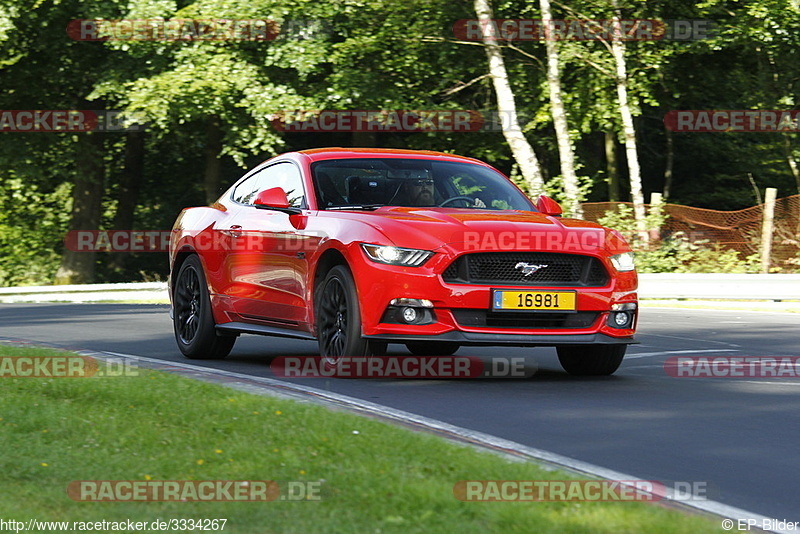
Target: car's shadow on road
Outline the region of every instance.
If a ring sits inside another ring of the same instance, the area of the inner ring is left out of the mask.
[[[278,353],[259,347],[236,348],[224,361],[250,368],[261,376],[291,381],[300,380],[313,384],[313,379],[323,378],[330,379],[367,381],[373,383],[404,383],[439,382],[497,384],[524,383],[624,383],[633,379],[624,375],[598,376],[573,376],[561,369],[554,355],[538,357],[529,355],[511,358],[484,355],[480,356],[459,353],[449,356],[414,356],[398,345],[396,349],[390,348],[386,356],[357,357],[344,361],[338,368],[326,364],[324,358],[320,357],[315,342],[297,342],[288,350],[283,350]],[[419,373],[427,364],[428,373]],[[461,369],[452,364],[457,361],[461,362]],[[370,359],[378,362],[370,367]]]

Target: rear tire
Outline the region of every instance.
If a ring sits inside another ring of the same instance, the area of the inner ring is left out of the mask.
[[[454,354],[461,346],[457,343],[453,342],[435,341],[429,342],[409,342],[405,344],[407,349],[413,354],[419,356],[448,356]]]
[[[330,365],[335,365],[343,358],[385,355],[388,343],[362,338],[362,327],[358,297],[354,280],[350,271],[345,265],[337,265],[330,270],[317,291],[315,309],[317,332],[320,354]]]
[[[567,346],[557,347],[558,358],[565,371],[571,375],[578,376],[607,376],[613,374],[619,367],[626,353],[627,345],[587,345],[583,346]]]
[[[223,359],[230,353],[236,340],[236,336],[224,336],[217,334],[208,289],[201,262],[195,254],[185,260],[176,276],[173,291],[173,324],[176,341],[181,352],[189,359]]]

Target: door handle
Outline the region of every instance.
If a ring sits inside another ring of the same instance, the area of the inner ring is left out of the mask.
[[[232,225],[226,230],[222,230],[222,233],[230,237],[237,238],[242,235],[242,225]]]

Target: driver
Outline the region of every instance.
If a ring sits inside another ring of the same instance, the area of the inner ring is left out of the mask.
[[[432,178],[419,178],[415,179],[405,180],[403,184],[404,191],[404,195],[407,200],[408,205],[413,206],[432,206],[435,204],[434,199],[434,182]]]
[[[422,207],[437,206],[434,189],[434,181],[432,177],[424,175],[418,177],[409,177],[404,179],[397,195],[402,199],[400,203],[407,206]],[[479,197],[471,198],[463,197],[453,197],[454,200],[457,199],[462,201],[467,200],[471,202],[468,207],[479,208],[485,208],[486,204]],[[438,205],[448,204],[447,199],[445,202]]]

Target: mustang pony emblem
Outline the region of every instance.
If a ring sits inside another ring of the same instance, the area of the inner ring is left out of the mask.
[[[515,267],[513,268],[521,270],[523,276],[528,276],[535,273],[539,270],[549,266],[545,264],[538,264],[540,265],[525,263],[527,262],[520,262],[515,265]]]

